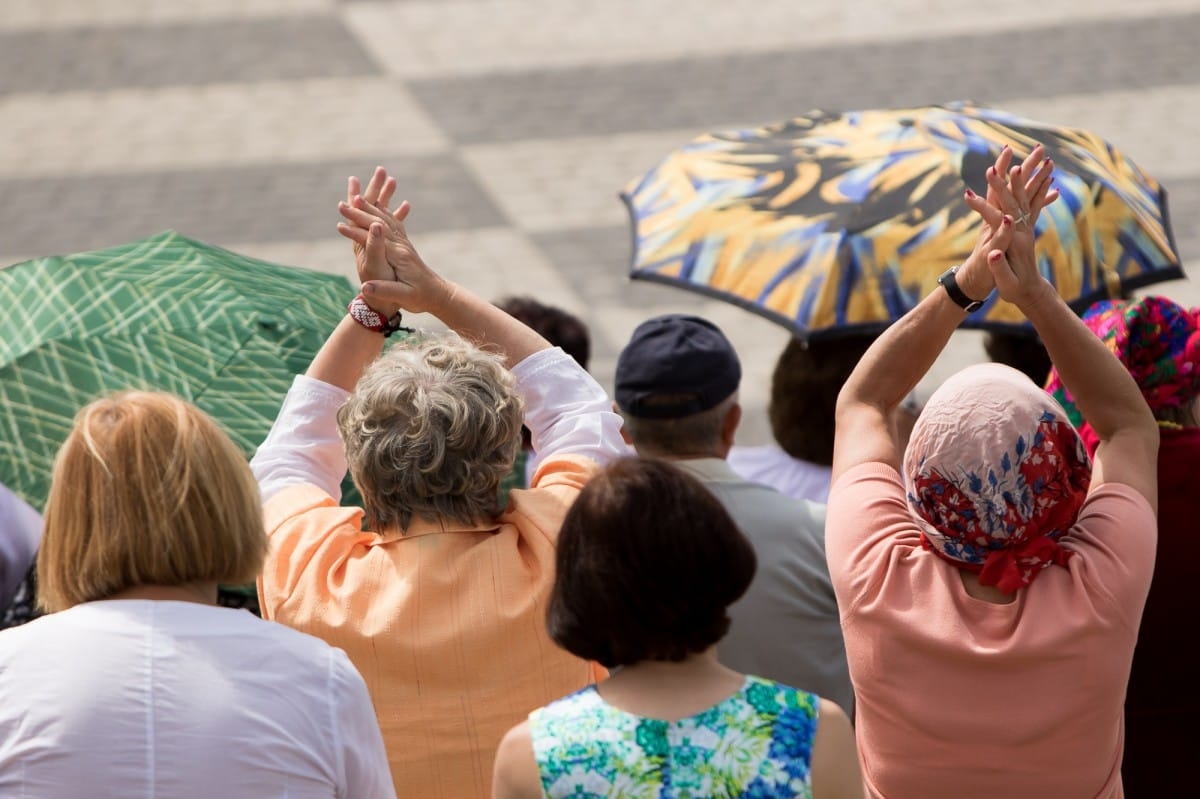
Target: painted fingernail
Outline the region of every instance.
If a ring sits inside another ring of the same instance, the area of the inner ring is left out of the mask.
[[[973,198],[976,196],[974,192],[969,188],[967,188],[965,193],[967,198]]]
[[[1001,257],[1002,253],[999,251],[992,251],[988,256],[989,261],[993,262],[997,262]]]
[[[1003,225],[1008,226],[1013,223],[1013,219],[1009,216],[1005,215],[1002,222]]]
[[[988,168],[987,172],[987,176],[990,177],[994,176],[996,174],[996,170],[994,166]]]

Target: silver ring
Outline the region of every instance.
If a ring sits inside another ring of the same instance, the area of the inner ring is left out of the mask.
[[[1030,220],[1030,214],[1024,210],[1020,210],[1018,215],[1014,218],[1014,225],[1027,225]]]

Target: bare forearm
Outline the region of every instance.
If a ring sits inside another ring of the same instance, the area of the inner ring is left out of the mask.
[[[939,285],[914,308],[887,329],[866,352],[846,383],[839,397],[839,406],[844,402],[869,405],[884,413],[889,418],[930,369],[959,325],[965,320],[967,312],[950,297],[949,289],[952,284],[968,299],[981,300],[989,296],[995,287],[985,255],[992,246],[1006,247],[1013,231],[1011,218],[1001,215],[973,194],[972,200],[981,213],[992,214],[995,225],[985,224],[981,237],[966,260],[952,272],[950,285]]]
[[[872,345],[863,356],[842,390],[839,402],[867,404],[888,415],[900,405],[930,369],[956,329],[965,318],[965,312],[954,303],[940,286],[916,307],[889,327]]]
[[[1024,304],[1022,310],[1039,334],[1060,377],[1086,419],[1101,440],[1109,440],[1123,429],[1151,429],[1157,425],[1138,387],[1126,369],[1047,284],[1034,301]]]
[[[479,345],[491,345],[502,351],[510,368],[534,353],[550,347],[549,342],[536,332],[491,303],[462,286],[445,280],[440,290],[429,293],[439,299],[427,309],[448,327],[463,337]]]
[[[384,336],[359,324],[347,315],[338,325],[317,354],[306,372],[307,376],[352,392],[365,369],[381,354],[385,340]]]

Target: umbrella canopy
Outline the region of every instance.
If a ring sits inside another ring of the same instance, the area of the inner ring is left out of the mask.
[[[302,372],[343,315],[354,288],[346,278],[252,259],[168,231],[139,241],[100,251],[28,261],[0,271],[0,480],[38,509],[45,504],[54,456],[69,432],[78,409],[101,394],[127,388],[164,390],[177,394],[210,414],[249,457],[266,436],[295,374]]]
[[[986,192],[985,171],[1006,143],[1022,158],[1040,141],[1055,163],[1054,184],[1063,196],[1041,214],[1035,229],[1041,272],[1077,311],[1118,292],[1183,276],[1170,230],[1163,187],[1094,133],[1046,125],[964,102],[941,106],[835,113],[819,111],[769,127],[699,136],[622,190],[635,229],[631,277],[676,285],[735,303],[789,327],[798,337],[813,338],[880,330],[904,314],[935,287],[938,274],[966,258],[974,245],[980,223],[961,198],[966,188]],[[1028,324],[1015,306],[993,297],[965,323],[967,327],[1008,329]]]

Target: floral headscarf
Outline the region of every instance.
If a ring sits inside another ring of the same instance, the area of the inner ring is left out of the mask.
[[[922,546],[959,566],[979,574],[981,585],[994,585],[1007,593],[1027,585],[1048,565],[1064,565],[1072,553],[1057,542],[1073,526],[1090,484],[1091,466],[1081,440],[1060,406],[1019,371],[999,364],[981,364],[960,371],[937,389],[925,406],[912,431],[903,466],[910,512],[922,530]]]
[[[1200,308],[1189,310],[1163,297],[1150,296],[1137,300],[1107,300],[1094,304],[1082,317],[1084,322],[1113,352],[1134,378],[1151,409],[1156,413],[1166,408],[1177,408],[1200,395]],[[1056,370],[1051,370],[1046,388],[1063,406],[1071,420],[1080,430],[1090,448],[1096,444],[1096,436],[1080,413]]]

